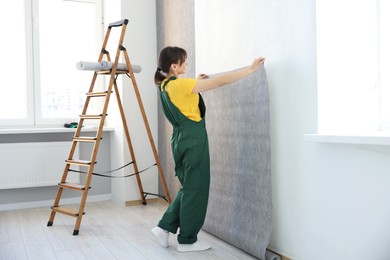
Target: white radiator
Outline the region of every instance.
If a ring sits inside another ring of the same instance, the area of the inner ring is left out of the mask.
[[[56,185],[60,182],[71,145],[71,142],[32,142],[30,143],[8,143],[0,144],[0,189],[22,188],[29,187],[49,186]],[[80,174],[71,172],[68,175],[67,181],[78,183],[80,179]],[[73,158],[77,159],[79,152],[77,147]],[[79,168],[71,168],[77,170]]]

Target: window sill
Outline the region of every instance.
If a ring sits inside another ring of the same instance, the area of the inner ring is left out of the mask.
[[[356,134],[304,134],[304,140],[309,142],[326,143],[343,144],[376,145],[390,145],[390,132],[372,132],[374,133]]]
[[[0,128],[0,135],[3,134],[33,134],[38,133],[36,134],[43,133],[71,133],[75,132],[76,128],[55,127],[54,126],[50,127],[50,126],[46,127],[40,126],[35,126],[33,127],[26,127],[4,128]],[[97,127],[88,126],[84,126],[82,131],[85,132],[93,131],[97,131]],[[102,130],[105,131],[114,131],[114,128],[110,127],[106,127]]]

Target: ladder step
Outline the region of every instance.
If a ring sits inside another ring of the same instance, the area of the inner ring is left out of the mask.
[[[73,160],[75,159],[71,160],[67,159],[66,162],[69,164],[73,165],[86,166],[90,166],[91,164],[91,162],[86,160]]]
[[[83,191],[85,190],[85,186],[80,184],[74,183],[70,183],[67,182],[63,183],[58,183],[58,184],[60,187],[65,188],[76,190]]]
[[[102,118],[102,114],[98,115],[80,115],[80,118],[85,119],[100,119]]]
[[[106,92],[89,92],[85,94],[89,97],[102,97],[107,96],[108,91],[104,91]],[[111,92],[112,94],[112,91]]]
[[[75,137],[74,136],[73,141],[82,142],[96,142],[97,138],[95,137],[83,137],[79,136],[81,137]],[[100,139],[102,139],[101,137]]]
[[[67,215],[75,217],[78,217],[79,214],[77,209],[63,207],[61,206],[53,207],[55,206],[51,207],[53,211]],[[85,213],[86,212],[83,212],[83,216]]]

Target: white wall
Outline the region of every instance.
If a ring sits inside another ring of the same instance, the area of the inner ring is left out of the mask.
[[[122,0],[122,12],[123,18],[128,18],[129,22],[125,41],[131,62],[142,66],[142,72],[136,75],[139,90],[154,140],[156,146],[158,142],[157,127],[157,93],[154,82],[154,74],[156,70],[157,59],[156,32],[156,2],[151,0],[146,1],[128,0]],[[154,157],[152,151],[140,111],[136,100],[134,91],[131,87],[130,81],[127,77],[127,83],[124,83],[129,87],[125,89],[125,95],[128,94],[131,98],[125,102],[125,107],[133,124],[129,124],[129,130],[136,138],[132,139],[140,171],[152,165],[156,162]],[[155,167],[141,174],[143,187],[146,192],[158,193],[158,174],[157,167]],[[133,189],[129,189],[127,193],[127,200],[139,199],[139,195],[135,190],[136,184]],[[133,176],[132,181],[136,180]]]
[[[212,73],[249,64],[255,56],[266,56],[266,67],[270,88],[273,186],[273,217],[274,227],[270,247],[296,260],[378,259],[382,260],[390,259],[390,251],[387,246],[390,236],[390,190],[387,186],[390,182],[390,147],[309,143],[304,141],[304,134],[317,132],[316,50],[315,13],[315,0],[278,0],[274,1],[258,0],[217,0],[209,1],[201,0],[195,2],[196,10],[196,63],[197,73]]]
[[[116,0],[119,2],[121,12],[116,19],[111,15],[112,22],[123,19],[129,20],[123,45],[126,47],[131,63],[141,65],[142,69],[141,73],[135,75],[136,80],[155,143],[157,144],[157,95],[153,79],[156,66],[156,20],[155,1]],[[126,76],[122,76],[123,81],[118,81],[132,143],[139,170],[146,168],[154,164],[155,160],[149,142],[131,81]],[[131,161],[127,144],[124,134],[122,125],[117,108],[116,100],[110,103],[111,111],[109,125],[115,127],[115,131],[111,137],[111,155],[113,168],[121,166],[127,162]],[[113,179],[112,184],[112,194],[113,200],[123,204],[127,201],[139,200],[140,196],[138,187],[135,176],[124,179]],[[142,180],[143,190],[148,192],[157,193],[158,189],[158,176],[156,166],[140,175]],[[120,174],[129,174],[134,172],[133,167],[128,167]],[[116,50],[110,50],[112,59]],[[111,0],[110,5],[106,5],[106,9],[111,7]]]

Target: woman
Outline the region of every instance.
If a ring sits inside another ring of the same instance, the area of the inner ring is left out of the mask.
[[[179,78],[180,74],[185,74],[187,53],[184,49],[177,47],[166,47],[160,52],[159,63],[155,76],[155,83],[159,86],[160,96],[164,114],[173,126],[173,135],[171,141],[172,150],[175,163],[175,172],[182,186],[177,195],[166,211],[156,227],[151,230],[162,247],[168,247],[169,232],[175,234],[180,227],[177,251],[183,252],[208,250],[210,246],[204,242],[198,241],[197,236],[204,222],[206,214],[209,193],[210,175],[210,165],[208,141],[205,125],[205,106],[200,92],[207,91],[234,82],[247,76],[259,69],[264,63],[264,57],[256,58],[250,66],[209,79],[206,74],[199,74],[198,79],[184,78]]]

